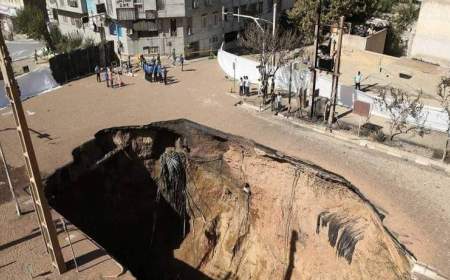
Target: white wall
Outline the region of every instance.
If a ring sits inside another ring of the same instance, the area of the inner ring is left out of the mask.
[[[252,60],[246,59],[227,52],[220,49],[217,58],[220,66],[228,77],[233,78],[233,61],[235,65],[236,78],[239,79],[240,76],[247,75],[251,83],[257,83],[260,76],[256,67],[258,63]],[[425,121],[425,127],[435,130],[445,132],[449,121],[446,113],[440,108],[428,106],[424,106],[423,120]],[[358,90],[353,90],[353,100],[359,100],[371,104],[371,114],[385,118],[388,118],[387,111],[378,105],[375,97]],[[318,74],[316,85],[319,90],[319,95],[325,97],[330,98],[331,92],[331,87],[332,83],[330,77]],[[309,88],[310,75],[301,72],[293,74],[292,89],[295,93],[298,87]],[[289,69],[285,67],[278,71],[276,77],[276,87],[287,91],[289,87]],[[350,103],[340,95],[345,90],[353,89],[341,84],[338,89],[338,103],[351,108],[354,101],[350,100]]]
[[[417,24],[416,31],[411,50],[411,56],[415,58],[449,67],[450,67],[450,0],[423,0]]]

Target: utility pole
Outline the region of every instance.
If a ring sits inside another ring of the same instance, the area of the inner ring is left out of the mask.
[[[276,32],[276,17],[277,7],[277,3],[274,3],[273,6],[273,13],[272,30],[272,34],[273,40],[275,40]],[[276,57],[275,59],[276,54],[275,51],[272,55],[272,64],[275,69],[276,66]]]
[[[58,242],[56,229],[43,191],[41,177],[33,146],[30,135],[25,115],[23,109],[20,97],[20,90],[14,76],[11,59],[6,45],[4,39],[2,31],[0,29],[0,66],[4,81],[6,94],[10,101],[17,129],[18,134],[22,148],[26,169],[29,177],[31,194],[38,222],[47,252],[50,253],[52,265],[56,267],[60,273],[65,272],[66,266],[62,254],[60,246]]]
[[[334,66],[333,79],[333,84],[331,97],[330,112],[328,122],[329,129],[331,130],[331,127],[334,121],[334,117],[336,105],[337,98],[338,86],[340,71],[340,63],[342,44],[343,33],[344,25],[344,21],[345,17],[341,15],[340,20],[338,34],[338,40],[336,54],[336,58]]]
[[[314,45],[314,52],[313,65],[311,69],[312,71],[312,78],[313,82],[312,85],[311,102],[310,117],[311,119],[314,117],[315,101],[316,81],[317,69],[316,71],[317,63],[317,58],[319,39],[320,22],[321,14],[321,0],[319,0],[317,5],[316,12],[315,34]]]
[[[276,28],[276,19],[277,7],[277,3],[274,3],[273,6],[273,17],[272,28],[272,32],[273,38],[275,38]]]

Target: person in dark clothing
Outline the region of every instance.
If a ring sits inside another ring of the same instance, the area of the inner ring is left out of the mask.
[[[167,85],[167,79],[168,71],[166,67],[165,66],[163,71],[164,79],[164,84]]]
[[[94,69],[94,70],[96,74],[96,76],[97,82],[101,82],[100,71],[100,69],[98,65],[96,65]]]
[[[154,63],[153,70],[153,82],[157,82],[157,78],[158,66],[155,64]]]
[[[242,96],[243,94],[244,84],[243,79],[244,78],[240,77],[239,88],[239,95]]]
[[[141,54],[140,57],[139,61],[140,60],[141,67],[144,68],[145,62],[145,58],[143,54]]]
[[[181,53],[180,57],[181,71],[184,71],[183,67],[184,65],[184,58],[182,54]]]
[[[131,73],[132,73],[131,57],[129,54],[128,56],[128,72]]]
[[[110,82],[109,81],[111,77],[110,74],[111,74],[109,68],[110,67],[106,67],[105,72],[105,76],[106,86],[108,87],[110,86]]]

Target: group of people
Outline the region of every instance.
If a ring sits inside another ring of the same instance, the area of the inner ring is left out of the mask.
[[[151,59],[149,63],[148,63],[143,55],[141,55],[140,60],[142,68],[144,71],[145,75],[145,79],[151,82],[165,82],[163,83],[167,85],[167,76],[168,72],[167,67],[166,67],[161,64],[160,55],[158,54],[156,58],[154,57]]]
[[[102,73],[103,75],[103,80],[106,81],[106,86],[112,88],[117,87],[121,87],[123,84],[122,80],[120,76],[122,74],[118,73],[114,73],[114,71],[108,66],[104,68],[97,65],[96,65],[94,70],[96,74],[97,83],[98,82],[102,82]]]
[[[239,90],[239,95],[242,96],[242,95],[249,96],[250,94],[250,82],[248,76],[242,76],[244,77],[240,77]]]

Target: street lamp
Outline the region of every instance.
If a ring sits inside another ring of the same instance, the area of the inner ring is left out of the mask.
[[[238,7],[238,13],[236,14],[232,12],[225,12],[225,8],[226,7],[222,6],[222,21],[223,23],[226,15],[230,15],[239,18],[245,18],[253,20],[256,24],[261,30],[263,34],[264,37],[265,33],[265,30],[258,21],[266,22],[272,24],[272,33],[273,39],[275,39],[276,23],[276,13],[277,5],[275,2],[273,5],[273,20],[272,22],[268,20],[261,18],[255,17],[248,15],[240,14],[240,10]],[[262,45],[263,43],[262,50],[262,57],[264,57],[265,51],[265,42],[263,39]],[[275,64],[275,58],[273,55],[273,59],[272,63],[274,67]],[[260,71],[261,73],[261,69],[260,67]],[[262,60],[261,63],[262,65]]]

